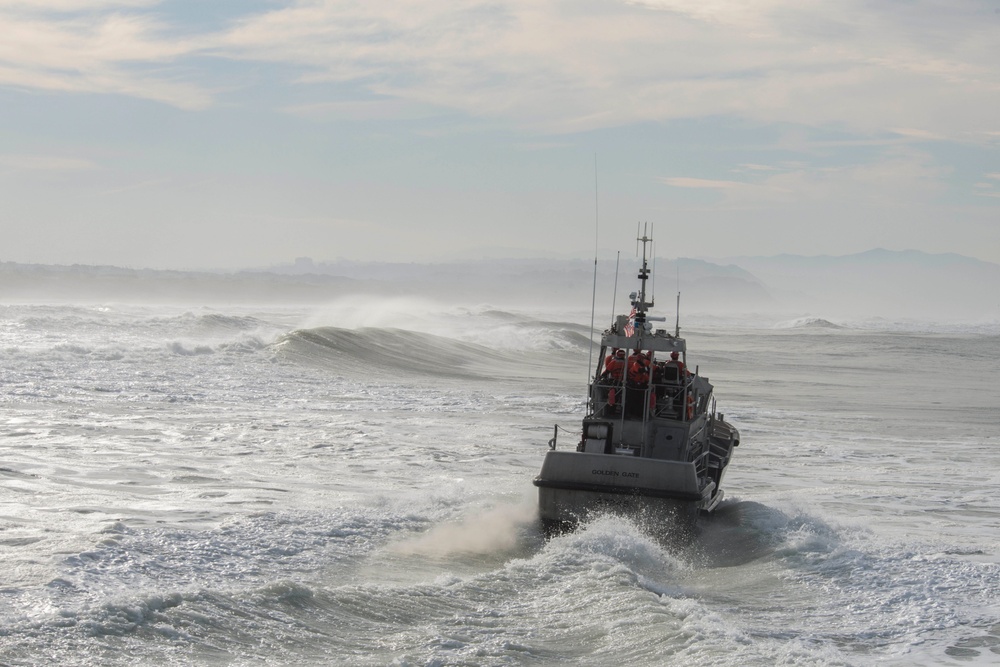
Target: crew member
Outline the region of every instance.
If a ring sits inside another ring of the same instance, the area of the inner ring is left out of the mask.
[[[637,349],[628,359],[628,379],[630,383],[637,385],[648,385],[649,381],[650,355],[644,354],[641,350]]]
[[[605,361],[605,376],[609,378],[616,383],[621,383],[625,366],[625,351],[621,349],[615,349],[613,353],[608,355]]]
[[[679,352],[674,351],[670,354],[671,360],[665,365],[670,366],[678,367],[678,378],[683,381],[686,377],[686,371],[684,363],[679,358]]]

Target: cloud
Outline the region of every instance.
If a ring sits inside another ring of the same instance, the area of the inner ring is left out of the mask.
[[[761,17],[767,13],[788,4],[780,0],[758,0],[753,3],[747,3],[740,0],[632,0],[629,4],[650,9],[672,12],[700,21],[721,24],[737,25],[747,28],[761,28]],[[807,0],[799,6],[811,4]]]
[[[774,166],[770,165],[766,165],[751,163],[740,164],[739,167],[741,170],[756,171],[777,171],[781,168]]]
[[[770,0],[763,3],[659,1],[599,5],[566,0],[547,3],[513,0],[494,2],[429,0],[418,4],[393,2],[348,3],[319,0],[301,1],[294,5],[248,18],[221,37],[220,49],[229,57],[282,63],[302,68],[300,82],[361,83],[371,93],[451,108],[476,117],[502,118],[522,127],[551,132],[568,132],[653,120],[728,115],[760,121],[842,126],[871,134],[900,128],[907,137],[926,138],[995,129],[992,110],[1000,104],[1000,74],[995,67],[994,30],[997,17],[977,15],[978,3],[962,2],[945,7],[929,0],[908,5],[906,12],[856,0],[834,3]]]
[[[902,9],[893,3],[763,0],[754,4],[729,0],[656,0],[609,2],[569,0],[370,0],[290,0],[270,10],[239,16],[210,29],[189,23],[168,23],[169,4],[147,0],[0,0],[0,85],[61,91],[122,94],[197,110],[213,103],[214,92],[232,84],[215,66],[219,60],[278,64],[265,75],[307,87],[301,103],[284,107],[291,113],[335,120],[382,113],[386,118],[458,113],[532,132],[569,133],[653,121],[724,116],[756,122],[832,127],[872,136],[894,133],[903,141],[943,138],[973,142],[996,131],[995,109],[1000,107],[1000,84],[995,35],[1000,18],[984,2],[916,0]]]
[[[146,7],[158,4],[163,0],[0,0],[0,10],[16,9],[21,11],[37,13],[47,11],[79,12],[112,7],[118,8],[129,7]]]
[[[748,184],[734,181],[716,180],[687,177],[664,177],[659,180],[670,186],[680,188],[707,189],[718,189],[722,190],[747,187]]]
[[[41,155],[24,155],[9,154],[0,156],[0,168],[4,168],[9,171],[42,171],[55,172],[78,171],[97,169],[98,165],[90,160],[76,157]]]
[[[905,137],[920,140],[942,140],[947,137],[924,130],[911,128],[889,128],[889,131],[895,134]]]
[[[395,98],[380,98],[382,99],[350,100],[287,106],[283,110],[293,115],[319,120],[346,120],[350,121],[367,120],[414,119],[438,116],[446,111],[440,108]]]
[[[773,207],[826,205],[839,207],[848,202],[852,205],[861,204],[877,207],[891,206],[901,201],[916,203],[929,200],[945,190],[944,178],[950,173],[947,168],[936,166],[929,155],[915,150],[895,149],[894,153],[883,155],[869,162],[835,167],[800,165],[783,169],[763,170],[750,174],[746,182],[688,177],[664,177],[659,180],[672,187],[716,190],[719,197],[714,207],[721,209],[753,209]]]
[[[0,2],[0,77],[0,85],[29,89],[76,93],[109,93],[154,100],[189,109],[203,108],[210,103],[210,95],[198,85],[161,71],[170,64],[199,51],[205,45],[199,38],[171,35],[167,26],[150,17],[122,12],[123,8],[141,8],[153,4],[148,2],[87,2],[73,3],[48,0],[40,3]]]
[[[1000,192],[995,192],[996,184],[988,181],[974,183],[974,187],[978,190],[975,194],[981,197],[1000,198]],[[991,180],[1000,181],[1000,173],[985,173],[984,177]]]

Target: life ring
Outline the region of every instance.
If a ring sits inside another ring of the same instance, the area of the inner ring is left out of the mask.
[[[693,419],[694,415],[694,398],[692,394],[688,394],[687,401],[687,419],[689,420]]]

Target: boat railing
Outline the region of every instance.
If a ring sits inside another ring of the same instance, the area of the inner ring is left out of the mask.
[[[695,466],[696,475],[700,477],[706,474],[707,472],[709,460],[709,456],[707,450],[700,455],[696,457],[692,462]]]
[[[599,414],[609,406],[617,404],[622,398],[624,387],[622,382],[609,379],[600,379],[593,384],[592,393],[592,409],[595,414]],[[612,396],[614,396],[614,402],[612,403]]]
[[[693,456],[693,457],[688,460],[695,465],[696,474],[699,476],[706,474],[708,467],[710,451],[706,448],[700,453]]]
[[[693,383],[691,379],[684,383],[671,383],[667,382],[651,383],[645,386],[608,379],[599,379],[592,385],[591,408],[594,415],[604,417],[619,417],[626,416],[645,420],[649,418],[664,418],[687,422],[686,398],[693,395]],[[655,394],[655,400],[650,398]]]
[[[688,443],[703,443],[703,446],[697,447],[693,447],[689,450],[688,461],[695,465],[696,473],[700,476],[706,473],[711,460],[712,450],[710,440],[707,432],[709,428],[709,421],[705,419],[697,430],[690,434]]]
[[[723,466],[727,462],[731,455],[734,440],[732,427],[727,424],[719,418],[712,421],[708,439],[711,456],[714,460],[715,467]]]
[[[570,432],[565,428],[557,424],[554,425],[553,437],[548,441],[548,445],[550,450],[555,450],[557,446],[557,442],[560,430],[566,432]]]

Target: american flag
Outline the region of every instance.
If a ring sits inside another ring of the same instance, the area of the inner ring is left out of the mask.
[[[635,331],[634,322],[635,322],[636,310],[635,306],[633,306],[630,313],[628,322],[624,328],[624,332],[627,337],[632,337]]]

